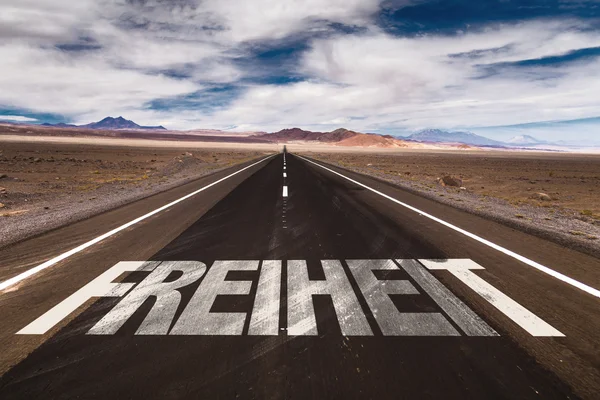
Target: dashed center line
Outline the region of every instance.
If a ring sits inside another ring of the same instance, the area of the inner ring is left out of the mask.
[[[282,218],[282,227],[283,229],[287,229],[286,218],[286,211],[288,192],[288,187],[286,183],[287,174],[286,171],[286,154],[284,150],[283,157],[283,179],[284,177],[282,192],[283,201]]]

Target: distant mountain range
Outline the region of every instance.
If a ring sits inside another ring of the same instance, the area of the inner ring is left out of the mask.
[[[402,139],[411,141],[435,143],[458,143],[477,146],[485,146],[504,147],[505,143],[474,134],[475,133],[458,131],[454,132],[437,129],[427,129],[402,138]]]
[[[394,147],[407,147],[406,143],[403,141],[388,135],[361,133],[342,128],[329,132],[316,132],[303,130],[299,128],[291,128],[272,133],[268,133],[254,136],[257,138],[273,142],[283,143],[291,141],[304,141],[329,143],[341,146],[347,146],[351,147],[355,146],[364,147],[383,147],[387,148]]]
[[[340,128],[330,132],[316,132],[303,130],[299,128],[293,128],[289,129],[284,129],[277,132],[258,135],[258,137],[267,139],[271,141],[299,141],[297,140],[308,141],[337,142],[359,135],[363,135],[363,134],[342,128]]]
[[[132,121],[119,116],[118,118],[108,117],[105,118],[100,121],[84,125],[75,125],[62,123],[54,124],[45,123],[41,126],[57,127],[60,128],[81,128],[105,130],[121,130],[128,129],[139,130],[137,129],[146,130],[166,130],[166,128],[162,126],[141,126]]]
[[[559,144],[548,142],[540,140],[528,135],[524,135],[516,136],[505,142],[490,139],[470,132],[456,131],[448,131],[437,129],[427,129],[408,136],[399,138],[404,140],[431,143],[459,143],[476,146],[510,148],[521,147],[554,146]]]
[[[257,132],[246,132],[242,134],[216,130],[201,130],[185,131],[184,135],[193,135],[210,136],[218,140],[220,136],[246,137],[263,142],[282,143],[293,141],[322,142],[342,146],[375,147],[398,147],[421,148],[454,147],[466,149],[471,146],[512,149],[531,148],[543,150],[554,150],[598,147],[597,142],[568,141],[562,140],[554,142],[541,140],[526,134],[516,136],[506,141],[495,140],[467,131],[450,131],[439,129],[426,129],[407,136],[394,136],[369,133],[362,133],[342,128],[337,129],[330,132],[314,132],[295,127],[271,133]],[[142,126],[120,116],[116,118],[107,117],[98,122],[82,125],[77,125],[62,123],[55,124],[45,123],[40,126],[58,128],[79,128],[100,130],[145,131],[143,130],[167,131],[164,126]],[[31,125],[31,123],[9,121],[2,124],[19,125]],[[175,131],[169,131],[164,134],[174,138],[177,135]]]
[[[548,144],[548,142],[545,142],[535,138],[529,135],[518,135],[507,141],[508,144],[525,146],[532,145],[539,145]]]
[[[381,147],[412,147],[409,143],[439,145],[488,147],[497,148],[526,148],[546,145],[551,146],[557,146],[558,144],[542,141],[528,135],[517,136],[506,142],[495,140],[469,132],[461,131],[447,131],[439,129],[428,129],[403,137],[398,137],[368,133],[361,133],[342,128],[329,132],[317,132],[309,131],[298,128],[291,128],[272,133],[261,134],[254,137],[273,142],[306,141],[311,142],[324,142],[344,146]]]

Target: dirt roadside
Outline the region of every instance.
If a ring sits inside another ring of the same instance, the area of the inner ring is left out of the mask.
[[[161,147],[159,141],[155,147],[106,146],[99,144],[56,143],[30,142],[26,143],[10,142],[0,142],[0,248],[35,235],[87,218],[91,216],[174,187],[234,165],[257,158],[270,152],[258,150],[242,149],[237,150],[186,148],[184,143],[180,148]]]

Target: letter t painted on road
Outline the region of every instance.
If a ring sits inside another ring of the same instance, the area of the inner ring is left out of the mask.
[[[533,336],[542,337],[564,337],[562,333],[547,323],[506,295],[484,280],[470,270],[485,269],[471,259],[428,260],[420,259],[419,261],[430,270],[446,270],[474,291],[509,318],[516,323]]]

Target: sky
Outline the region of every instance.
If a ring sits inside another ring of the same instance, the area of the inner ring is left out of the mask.
[[[0,17],[0,119],[29,123],[62,122],[81,124],[121,115],[142,125],[162,125],[170,129],[210,128],[243,131],[273,131],[294,126],[322,132],[342,127],[363,132],[402,135],[428,128],[466,130],[502,140],[518,134],[531,134],[543,140],[600,141],[600,0],[150,0],[1,0]]]

